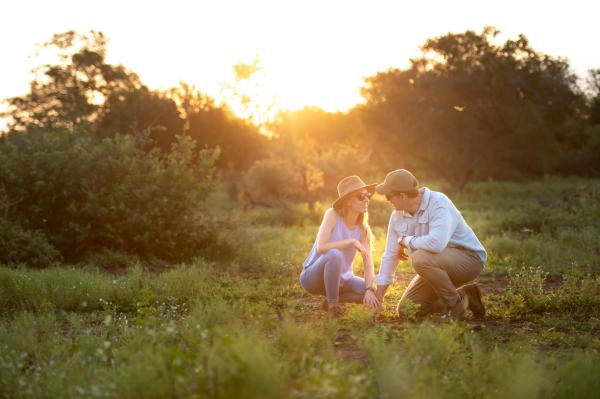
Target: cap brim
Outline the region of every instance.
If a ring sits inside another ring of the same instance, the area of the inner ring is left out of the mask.
[[[337,199],[332,203],[332,207],[335,208],[339,205],[341,204],[341,202],[358,191],[366,188],[368,192],[372,194],[374,193],[376,189],[377,183],[372,183],[374,184],[367,185],[356,189]]]
[[[383,184],[378,184],[375,189],[378,194],[384,195],[388,194],[392,191],[389,187],[384,184],[386,183],[381,183]]]

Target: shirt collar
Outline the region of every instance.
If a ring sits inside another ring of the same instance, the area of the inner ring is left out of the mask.
[[[418,210],[417,214],[422,214],[429,204],[431,190],[426,187],[424,187],[419,190],[423,193],[423,195],[419,210]]]

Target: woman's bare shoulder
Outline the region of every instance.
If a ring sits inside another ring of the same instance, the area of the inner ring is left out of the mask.
[[[325,222],[329,222],[331,223],[336,221],[338,216],[337,210],[336,212],[334,208],[330,208],[326,210],[323,217],[323,221]]]

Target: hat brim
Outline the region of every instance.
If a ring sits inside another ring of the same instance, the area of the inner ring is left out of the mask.
[[[375,187],[376,192],[382,195],[390,194],[393,190],[384,183],[383,183],[376,185],[376,189]]]
[[[374,184],[366,185],[364,186],[356,189],[337,199],[332,203],[332,207],[334,208],[338,208],[344,200],[361,190],[366,188],[369,193],[373,194],[375,191],[377,184],[378,183],[372,183]]]

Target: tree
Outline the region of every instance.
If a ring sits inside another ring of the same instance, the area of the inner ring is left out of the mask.
[[[116,92],[138,89],[142,86],[138,76],[121,65],[110,65],[105,62],[107,40],[102,33],[93,31],[86,34],[80,34],[74,31],[70,31],[63,33],[55,34],[49,42],[41,44],[38,51],[45,51],[54,53],[58,59],[58,64],[46,64],[34,69],[34,79],[30,85],[30,92],[24,96],[5,99],[8,109],[2,116],[10,116],[9,130],[23,131],[30,127],[45,128],[66,128],[71,129],[90,126],[97,120],[99,111],[106,98]]]
[[[582,133],[578,124],[583,108],[583,97],[576,84],[576,76],[571,73],[567,61],[540,53],[531,48],[525,36],[520,35],[517,40],[508,40],[503,44],[493,43],[499,31],[488,27],[480,34],[470,31],[459,34],[449,34],[428,40],[422,45],[422,56],[411,61],[411,67],[406,70],[392,69],[367,78],[362,93],[367,102],[360,110],[367,129],[373,133],[374,150],[379,154],[386,168],[403,166],[447,179],[461,189],[471,178],[502,177],[543,173],[553,169],[555,156],[562,150],[568,150],[575,137]]]
[[[305,201],[312,210],[323,186],[323,172],[317,167],[314,147],[292,136],[284,136],[269,143],[268,158],[257,160],[244,175],[244,199],[251,204],[260,205],[285,207],[291,202]]]
[[[257,56],[251,63],[239,62],[232,66],[233,72],[233,80],[222,83],[220,96],[224,101],[229,109],[233,110],[241,119],[253,125],[259,126],[265,124],[273,113],[277,98],[275,94],[268,91],[265,84],[266,78],[263,68]]]
[[[600,69],[593,69],[589,71],[589,75],[587,81],[590,94],[589,97],[590,106],[589,117],[589,124],[594,125],[600,125]]]
[[[184,120],[186,133],[196,141],[200,147],[219,147],[221,151],[221,156],[216,165],[222,170],[231,171],[246,170],[253,162],[264,154],[264,146],[267,141],[267,137],[261,134],[258,128],[247,121],[237,118],[226,108],[215,105],[214,100],[201,93],[194,87],[181,82],[180,87],[169,90],[168,95],[178,106]]]
[[[126,134],[138,137],[138,141],[148,148],[157,147],[164,151],[169,151],[177,136],[183,132],[184,122],[181,118],[176,104],[173,100],[158,92],[152,92],[144,86],[138,89],[114,92],[109,95],[102,109],[97,128],[97,136],[101,138],[106,137],[112,137],[116,134]]]

